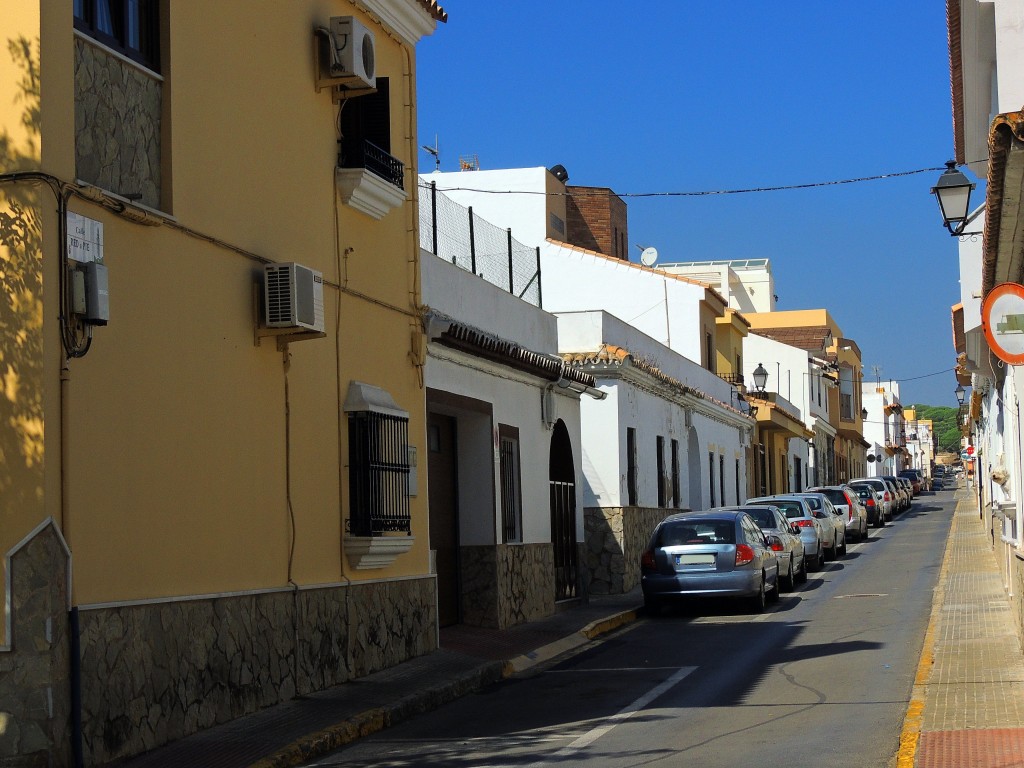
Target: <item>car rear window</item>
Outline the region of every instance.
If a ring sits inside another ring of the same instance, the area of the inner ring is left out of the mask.
[[[771,509],[754,507],[748,507],[744,509],[755,521],[761,529],[771,529],[777,527],[776,519]]]
[[[794,501],[779,500],[771,503],[783,511],[787,518],[801,518],[805,516],[804,509],[802,505],[798,502]]]
[[[834,504],[848,505],[848,501],[844,492],[837,489],[825,489],[819,492],[821,492]]]
[[[691,544],[735,544],[735,523],[731,520],[703,520],[692,520],[674,521],[663,525],[659,533],[659,539],[658,546],[664,547]]]
[[[808,503],[814,511],[820,510],[823,506],[820,498],[809,496],[806,499]]]

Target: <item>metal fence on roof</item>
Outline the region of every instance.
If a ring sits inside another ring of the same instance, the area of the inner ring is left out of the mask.
[[[532,248],[515,240],[510,229],[501,228],[475,214],[472,209],[461,205],[437,190],[435,183],[421,185],[419,200],[420,226],[420,247],[466,270],[538,307],[542,306],[540,259],[539,248]]]

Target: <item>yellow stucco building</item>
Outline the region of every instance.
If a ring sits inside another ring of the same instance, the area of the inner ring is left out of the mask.
[[[835,438],[823,453],[824,472],[819,478],[820,482],[827,484],[848,482],[852,478],[865,476],[867,471],[866,450],[869,444],[863,439],[863,424],[864,418],[862,396],[863,367],[860,349],[854,340],[844,337],[842,330],[826,309],[809,309],[743,314],[754,330],[777,329],[820,329],[831,334],[831,343],[827,350],[827,360],[835,366],[835,385],[828,388],[829,405],[828,410],[830,424],[835,430]]]
[[[417,470],[426,445],[416,192],[416,42],[447,16],[432,0],[301,0],[291,3],[176,0],[7,1],[0,22],[0,455],[0,540],[4,588],[0,649],[0,755],[48,756],[62,765],[80,748],[85,765],[104,764],[265,706],[398,663],[436,647],[436,597],[429,561],[425,472]]]

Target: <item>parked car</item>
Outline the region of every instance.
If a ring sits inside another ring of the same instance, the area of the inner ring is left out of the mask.
[[[688,597],[714,597],[741,598],[747,600],[751,609],[757,612],[764,611],[767,600],[777,600],[779,593],[779,568],[777,555],[770,547],[768,539],[752,517],[744,510],[713,510],[674,514],[657,525],[641,560],[641,583],[645,607],[656,614],[667,601]]]
[[[783,511],[776,506],[769,504],[762,505],[748,505],[741,508],[729,507],[723,509],[734,511],[741,509],[749,514],[768,537],[770,547],[775,551],[779,561],[779,578],[782,588],[791,592],[797,584],[805,583],[807,579],[807,565],[805,551],[799,527],[787,519]]]
[[[860,483],[866,483],[879,492],[883,506],[883,513],[882,518],[883,524],[891,520],[896,511],[896,499],[894,493],[894,489],[883,479],[879,477],[872,477],[870,478],[857,478],[852,480],[847,483],[854,487]]]
[[[884,501],[879,490],[867,483],[853,481],[849,486],[857,495],[866,510],[869,524],[875,527],[884,527],[885,521]]]
[[[825,519],[832,524],[834,534],[831,545],[825,544],[828,550],[828,557],[834,559],[847,554],[846,533],[846,527],[845,520],[825,495],[819,492],[802,492],[791,495],[807,498],[816,514],[823,514]]]
[[[910,507],[913,499],[916,495],[913,490],[913,485],[910,479],[902,476],[897,476],[896,479],[903,487],[908,497],[908,508]]]
[[[895,493],[897,501],[896,512],[902,512],[909,508],[910,504],[910,500],[903,486],[894,475],[883,475],[882,479],[889,483]]]
[[[926,490],[925,485],[925,479],[923,473],[917,469],[904,469],[899,472],[897,476],[908,479],[912,483],[913,494],[916,498],[922,491]]]
[[[826,543],[828,535],[833,534],[834,529],[822,515],[816,515],[808,500],[791,496],[776,496],[749,499],[744,506],[752,506],[768,503],[780,509],[789,521],[798,527],[806,556],[809,560],[809,567],[819,569],[824,565],[827,547]]]
[[[867,537],[869,528],[868,518],[866,509],[855,492],[846,484],[817,487],[807,489],[811,492],[818,492],[826,496],[835,508],[844,518],[847,537],[851,534],[858,540],[862,540]]]

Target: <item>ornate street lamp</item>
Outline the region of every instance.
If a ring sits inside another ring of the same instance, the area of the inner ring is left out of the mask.
[[[946,167],[935,186],[930,189],[935,196],[943,218],[943,223],[952,236],[958,236],[964,234],[964,230],[969,221],[969,209],[971,191],[977,186],[970,182],[964,174],[957,169],[955,161],[947,161]]]
[[[957,388],[954,391],[958,404],[962,406],[964,404],[966,391],[962,384],[958,384]]]
[[[754,382],[757,392],[763,395],[768,376],[767,370],[759,362],[759,364],[753,373]]]

